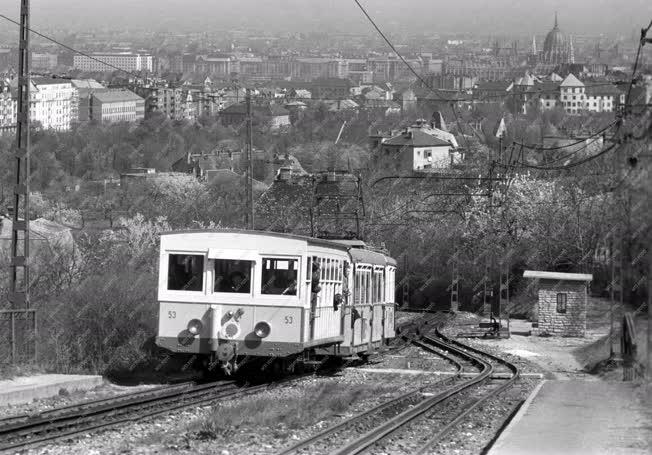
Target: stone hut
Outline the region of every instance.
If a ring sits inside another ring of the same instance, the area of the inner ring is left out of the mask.
[[[523,277],[538,279],[538,299],[536,313],[538,317],[538,322],[533,324],[533,334],[545,334],[561,336],[584,337],[586,332],[586,323],[588,292],[587,287],[592,278],[592,274],[562,273],[558,272],[536,271],[525,270]]]

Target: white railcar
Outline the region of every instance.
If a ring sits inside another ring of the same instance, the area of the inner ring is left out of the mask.
[[[159,309],[158,345],[173,352],[201,355],[209,362],[217,362],[228,375],[235,370],[244,358],[279,358],[286,365],[300,363],[321,355],[341,356],[366,355],[394,336],[394,276],[397,262],[380,252],[371,250],[362,241],[326,240],[278,233],[234,230],[199,230],[162,233],[160,242]]]

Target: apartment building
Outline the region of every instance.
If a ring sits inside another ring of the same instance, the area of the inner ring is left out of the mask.
[[[154,68],[154,59],[152,55],[142,54],[127,52],[121,52],[117,53],[95,53],[90,56],[82,55],[75,55],[73,59],[73,67],[79,70],[89,72],[114,72],[116,67],[126,71],[145,71],[152,72]]]
[[[56,68],[58,64],[58,55],[50,53],[39,53],[31,52],[31,68],[35,70],[51,70]]]
[[[105,87],[94,79],[72,79],[73,93],[71,116],[73,121],[88,121],[90,114],[90,99],[93,93],[108,91],[109,89]]]
[[[17,117],[17,104],[15,95],[9,84],[4,83],[0,83],[0,135],[9,134],[15,132]]]
[[[71,125],[73,96],[74,89],[70,80],[44,77],[31,77],[30,97],[31,99],[30,116],[32,122],[39,122],[42,128],[62,131],[69,130]]]
[[[90,104],[89,109],[90,115],[90,119],[101,123],[132,122],[140,121],[144,118],[145,104],[145,100],[129,90],[111,90],[93,93],[90,99]]]
[[[560,104],[568,114],[576,114],[582,112],[614,112],[619,104],[624,103],[624,92],[622,92],[614,85],[608,82],[601,82],[597,81],[584,83],[571,73],[559,84],[559,91],[558,104],[546,103],[543,105],[545,109],[551,109]]]

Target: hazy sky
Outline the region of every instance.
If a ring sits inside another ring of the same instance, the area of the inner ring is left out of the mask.
[[[252,27],[271,31],[286,30],[290,31],[337,30],[355,33],[371,32],[370,27],[352,0],[32,0],[32,26],[66,26],[83,29],[90,27],[160,29],[198,29]],[[652,0],[370,0],[360,0],[381,27],[392,33],[401,29],[438,32],[476,32],[480,34],[544,34],[551,28],[555,10],[559,11],[560,28],[574,34],[620,33],[629,34],[646,25],[652,17]],[[20,0],[0,0],[0,12],[17,19]]]

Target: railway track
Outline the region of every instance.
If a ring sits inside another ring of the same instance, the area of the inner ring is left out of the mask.
[[[458,374],[446,381],[438,381],[428,386],[411,391],[362,413],[353,416],[283,450],[279,455],[288,455],[298,453],[328,453],[332,455],[356,454],[366,452],[394,453],[398,450],[407,453],[426,453],[447,435],[450,431],[483,402],[510,387],[518,377],[517,367],[500,358],[450,339],[437,331],[435,336],[423,336],[412,338],[413,343],[444,358],[455,365]],[[423,436],[406,444],[405,438],[401,439],[401,432],[409,427],[418,428],[412,433]],[[435,394],[423,393],[429,388],[436,385],[439,389],[448,383],[453,383],[449,387]],[[472,373],[471,377],[465,380],[459,379],[463,373]],[[506,378],[492,380],[492,376]],[[341,441],[346,441],[345,445],[341,446]],[[429,438],[422,435],[434,435]],[[363,435],[358,434],[366,429]]]
[[[0,419],[0,452],[23,450],[64,439],[69,439],[87,433],[106,429],[127,423],[156,416],[189,407],[211,404],[216,400],[239,397],[255,393],[286,382],[297,380],[306,375],[302,375],[270,383],[250,386],[240,386],[233,381],[221,381],[204,384],[186,383],[155,388],[150,390],[60,407],[35,414],[28,414]]]
[[[463,366],[453,358],[440,354],[456,366],[456,375],[448,379],[436,381],[436,383],[414,389],[386,402],[380,404],[368,410],[327,428],[322,431],[283,450],[277,455],[288,455],[298,453],[315,453],[328,450],[347,436],[352,437],[356,436],[361,428],[373,427],[379,415],[388,418],[396,416],[410,407],[416,405],[422,401],[424,393],[434,385],[442,385],[446,383],[455,381],[463,370]]]

